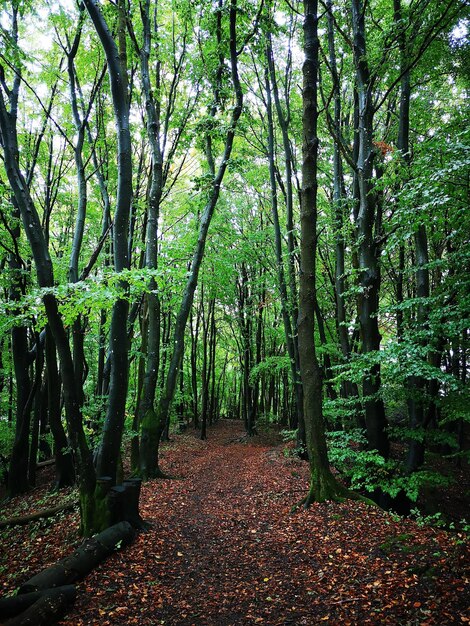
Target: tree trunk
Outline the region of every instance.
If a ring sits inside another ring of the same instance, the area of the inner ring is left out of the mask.
[[[268,35],[268,65],[277,117],[282,134],[284,154],[286,201],[286,218],[288,261],[288,272],[290,291],[290,312],[292,339],[292,345],[295,365],[294,380],[296,409],[297,447],[301,456],[305,456],[306,443],[305,428],[303,412],[303,393],[300,369],[297,325],[298,321],[298,298],[296,276],[297,272],[296,263],[296,246],[294,232],[293,205],[293,188],[292,184],[293,176],[292,166],[293,158],[291,144],[289,136],[289,109],[286,117],[283,110],[280,99],[270,35]],[[285,93],[286,101],[289,97],[289,93]]]
[[[272,214],[275,239],[275,250],[281,306],[281,312],[283,321],[286,346],[289,357],[293,384],[295,392],[297,424],[301,427],[303,420],[303,407],[302,386],[298,372],[298,346],[296,349],[291,314],[284,269],[281,234],[278,210],[277,191],[275,175],[274,146],[274,133],[271,88],[268,72],[266,72],[266,101],[268,121],[268,153]],[[267,56],[269,61],[272,51],[268,47]],[[271,77],[273,73],[273,61],[271,57]],[[304,442],[302,437],[300,442]],[[280,115],[278,111],[278,119]]]
[[[194,427],[199,429],[198,388],[197,356],[197,352],[200,318],[201,304],[198,302],[195,326],[193,323],[194,319],[193,314],[193,308],[191,308],[190,317],[191,343],[191,381],[192,397],[193,413]]]
[[[317,207],[318,112],[317,99],[317,88],[319,61],[318,20],[318,0],[304,0],[304,46],[305,58],[303,66],[303,153],[301,207],[300,289],[299,296],[299,344],[300,366],[304,395],[304,414],[307,445],[310,467],[310,486],[308,494],[304,501],[306,507],[314,501],[323,501],[344,496],[345,489],[336,481],[329,468],[325,431],[322,410],[322,380],[316,353],[314,336],[316,289]]]
[[[28,330],[25,324],[13,326],[11,330],[11,350],[16,383],[16,401],[15,436],[9,464],[7,493],[10,498],[27,491],[28,487],[28,464],[30,421],[32,404],[31,400],[32,386],[30,374],[31,359],[28,344]],[[18,246],[20,235],[20,228],[18,224],[9,230],[12,238],[13,249],[8,256],[8,267],[11,274],[11,285],[8,295],[8,299],[13,302],[18,302],[24,294],[25,285],[22,276],[23,263],[20,255]],[[17,221],[20,216],[19,211],[15,206],[15,199],[12,197],[13,217]]]
[[[367,58],[364,17],[364,9],[361,0],[352,0],[353,51],[356,74],[357,108],[358,114],[356,130],[357,137],[356,174],[357,181],[358,203],[355,222],[357,231],[359,282],[358,314],[360,326],[363,354],[372,356],[380,350],[381,335],[378,324],[378,313],[380,282],[380,245],[374,235],[378,206],[373,184],[373,163],[374,157],[373,134],[373,122],[374,110],[371,91],[372,87]],[[384,404],[380,396],[381,388],[380,365],[376,363],[367,367],[363,380],[363,397],[368,445],[369,449],[378,451],[386,459],[389,453],[389,445]]]
[[[19,166],[19,154],[16,123],[16,108],[19,88],[20,72],[15,77],[15,86],[9,94],[10,104],[10,112],[7,111],[4,99],[4,88],[0,94],[0,124],[6,172],[19,210],[35,264],[38,283],[40,287],[54,288],[54,281],[52,265],[38,213],[29,192],[28,186]],[[91,458],[83,429],[79,398],[77,393],[76,380],[70,347],[54,293],[48,292],[43,297],[46,315],[59,353],[70,444],[74,452],[80,479],[80,491],[82,502],[82,524],[87,526],[90,521],[91,509],[88,503],[95,486],[95,475]],[[17,13],[15,8],[14,15],[16,20]]]
[[[54,441],[54,449],[56,477],[55,489],[60,489],[64,487],[73,485],[75,481],[75,469],[72,455],[68,447],[67,437],[62,424],[61,415],[61,385],[57,367],[56,348],[53,336],[48,324],[46,326],[45,355],[47,387],[49,425]]]
[[[122,34],[119,39],[121,45],[118,49],[96,0],[85,0],[85,5],[89,13],[106,55],[117,131],[118,149],[118,189],[113,232],[114,266],[117,274],[128,268],[128,234],[129,218],[132,195],[132,153],[129,123],[129,107],[127,77],[127,69],[124,65],[125,50],[122,46]],[[116,300],[113,306],[109,340],[109,347],[111,368],[109,394],[106,414],[97,463],[97,473],[101,476],[109,476],[116,483],[124,421],[128,382],[128,300],[126,296],[128,286],[125,280],[119,280],[118,287],[122,293]],[[125,10],[121,2],[118,4],[120,33],[125,22]]]
[[[332,11],[332,2],[329,0],[327,4],[329,61],[333,84],[334,106],[333,126],[335,137],[333,148],[333,199],[335,246],[335,293],[337,330],[343,359],[346,364],[351,360],[351,350],[344,294],[346,290],[346,278],[344,224],[344,205],[345,195],[344,190],[343,167],[339,143],[341,135],[341,103],[340,82],[337,69],[334,22]],[[342,386],[341,391],[343,398],[358,397],[357,383],[345,380]]]
[[[156,63],[156,88],[157,98],[155,99],[151,86],[149,62],[152,46],[152,35],[150,11],[150,1],[147,0],[141,4],[141,14],[143,29],[143,44],[140,50],[140,59],[143,90],[145,98],[146,120],[146,129],[150,147],[151,165],[150,185],[147,198],[147,219],[145,243],[145,267],[150,270],[157,270],[157,244],[159,212],[163,183],[163,158],[160,142],[160,59]],[[148,316],[146,346],[146,361],[142,392],[138,414],[140,423],[148,411],[154,412],[154,403],[158,377],[160,353],[160,303],[156,280],[152,275],[146,295]],[[144,462],[147,474],[150,462],[147,458]],[[142,431],[143,438],[148,436]],[[154,43],[158,47],[158,40]]]
[[[236,33],[237,0],[231,0],[229,17],[230,21],[230,48],[231,70],[236,103],[232,111],[232,116],[226,136],[224,152],[217,172],[214,178],[208,200],[201,217],[197,242],[192,259],[189,274],[176,320],[173,338],[172,355],[166,380],[157,411],[159,423],[166,423],[176,387],[177,377],[183,353],[183,341],[186,324],[193,301],[200,268],[203,260],[207,236],[210,224],[220,193],[221,186],[230,158],[232,151],[237,123],[241,114],[243,99],[241,87],[238,75]]]

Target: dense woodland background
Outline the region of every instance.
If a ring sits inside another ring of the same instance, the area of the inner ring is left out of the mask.
[[[55,455],[57,488],[79,482],[82,530],[86,535],[109,524],[106,493],[123,479],[122,467],[144,479],[159,476],[158,445],[174,429],[197,428],[205,439],[208,425],[221,418],[242,419],[249,437],[266,424],[279,424],[301,457],[310,452],[312,486],[307,500],[344,496],[315,463],[328,463],[317,446],[325,431],[329,458],[347,487],[407,513],[419,497],[450,480],[438,469],[467,463],[469,423],[470,169],[468,6],[463,0],[284,1],[262,0],[67,2],[15,1],[2,2],[0,16],[0,122],[2,153],[0,176],[0,452],[8,496],[24,493],[35,482],[37,461]],[[314,387],[303,393],[313,371]]]

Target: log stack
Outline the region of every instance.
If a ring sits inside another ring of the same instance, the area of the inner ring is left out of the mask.
[[[0,620],[11,618],[4,626],[50,626],[61,619],[70,605],[74,602],[76,595],[76,590],[73,583],[80,581],[102,561],[109,556],[119,547],[127,545],[132,541],[135,532],[133,527],[128,521],[122,521],[108,528],[91,538],[84,541],[82,545],[70,555],[62,559],[52,566],[40,572],[21,585],[16,596],[0,599]]]

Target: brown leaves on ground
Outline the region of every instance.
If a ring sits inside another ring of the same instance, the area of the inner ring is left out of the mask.
[[[243,440],[241,423],[224,421],[211,430],[207,442],[201,442],[193,434],[176,437],[163,453],[162,468],[177,479],[148,482],[143,489],[140,513],[154,525],[148,533],[140,534],[134,544],[107,560],[80,584],[77,602],[62,624],[67,626],[92,625],[254,625],[369,624],[432,625],[468,622],[468,583],[463,566],[468,565],[468,550],[455,536],[430,528],[420,528],[411,520],[394,521],[388,514],[356,502],[320,504],[290,515],[290,509],[307,491],[307,468],[302,462],[282,456],[282,446],[274,447],[261,437]],[[13,544],[12,530],[2,548],[9,550],[8,570],[18,575],[3,582],[4,592],[24,580],[32,573],[70,551],[76,541],[77,518],[69,515],[44,527],[44,534]],[[27,553],[34,560],[21,563]],[[12,529],[21,536],[25,529]]]

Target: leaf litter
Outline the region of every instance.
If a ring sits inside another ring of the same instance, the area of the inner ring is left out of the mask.
[[[292,514],[290,509],[307,493],[308,469],[304,462],[283,456],[283,445],[264,435],[245,440],[240,422],[223,420],[210,430],[208,441],[200,441],[195,433],[179,435],[163,448],[161,467],[175,479],[150,481],[142,487],[141,515],[153,524],[149,532],[140,534],[131,546],[113,555],[78,585],[78,600],[62,622],[63,626],[105,625],[164,625],[193,626],[345,624],[437,625],[469,623],[469,549],[463,538],[432,527],[420,527],[412,520],[393,517],[378,508],[351,501],[319,504]],[[71,551],[79,543],[77,512],[64,514],[59,519],[4,531],[0,540],[1,591],[10,592],[30,576]]]

